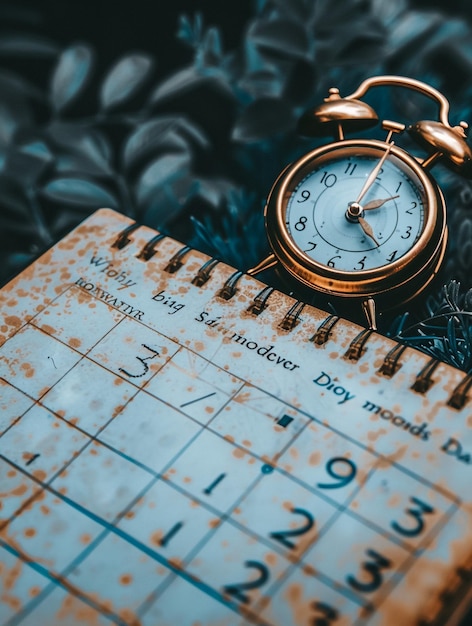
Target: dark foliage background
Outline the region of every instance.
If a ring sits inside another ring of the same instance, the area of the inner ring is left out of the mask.
[[[299,114],[322,100],[330,86],[338,86],[343,94],[349,93],[367,76],[391,72],[423,79],[445,93],[451,101],[451,121],[472,120],[472,15],[468,0],[451,0],[447,3],[418,0],[247,0],[230,3],[186,0],[123,3],[100,0],[88,4],[51,0],[23,2],[4,0],[0,9],[0,282],[4,282],[98,207],[110,206],[244,270],[267,254],[262,216],[263,201],[276,175],[289,162],[318,143],[298,136],[295,129]],[[471,183],[439,167],[434,170],[447,194],[451,237],[447,263],[439,285],[414,308],[384,322],[382,329],[468,371],[472,370],[472,244]],[[410,122],[436,115],[423,100],[383,91],[373,94],[371,104],[386,118]]]

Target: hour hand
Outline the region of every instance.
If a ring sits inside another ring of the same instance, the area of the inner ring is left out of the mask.
[[[367,236],[374,241],[378,248],[380,245],[376,238],[375,237],[372,227],[368,223],[363,217],[359,216],[358,221],[362,229]]]
[[[372,200],[363,205],[363,209],[366,210],[371,210],[376,209],[380,207],[387,202],[391,200],[395,199],[399,197],[399,195],[395,195],[387,198]]]

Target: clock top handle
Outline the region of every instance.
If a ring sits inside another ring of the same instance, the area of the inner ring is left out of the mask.
[[[364,96],[371,87],[382,86],[387,86],[404,87],[418,92],[436,101],[439,105],[439,121],[447,127],[451,128],[448,117],[449,111],[449,102],[443,94],[433,87],[419,80],[403,76],[386,75],[369,78],[363,81],[353,93],[344,98],[348,100],[356,100]]]

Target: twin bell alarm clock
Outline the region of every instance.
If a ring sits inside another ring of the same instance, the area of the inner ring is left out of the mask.
[[[472,153],[466,141],[466,122],[452,127],[448,121],[449,101],[436,89],[415,79],[395,76],[380,76],[367,79],[350,95],[342,97],[337,88],[332,88],[324,102],[301,117],[298,130],[305,136],[334,136],[334,141],[312,150],[284,169],[270,191],[265,208],[266,230],[272,253],[247,273],[253,275],[274,265],[288,279],[295,292],[319,292],[336,301],[342,310],[363,305],[369,327],[375,328],[376,310],[387,310],[406,302],[424,290],[436,276],[443,261],[448,237],[444,196],[429,171],[439,160],[465,177],[472,177]],[[372,127],[380,122],[376,111],[361,99],[371,88],[379,86],[400,87],[416,91],[436,101],[439,106],[438,120],[421,120],[409,126],[390,120],[381,121],[386,139],[348,139],[346,135]],[[424,156],[415,156],[396,143],[405,131],[424,149]]]

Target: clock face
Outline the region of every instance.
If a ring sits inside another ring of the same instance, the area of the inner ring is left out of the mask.
[[[427,211],[427,195],[423,183],[406,161],[391,152],[386,143],[385,148],[381,146],[346,147],[332,150],[306,163],[292,178],[284,194],[286,200],[283,217],[288,237],[302,256],[321,265],[343,272],[361,272],[389,266],[410,251],[424,230]]]

